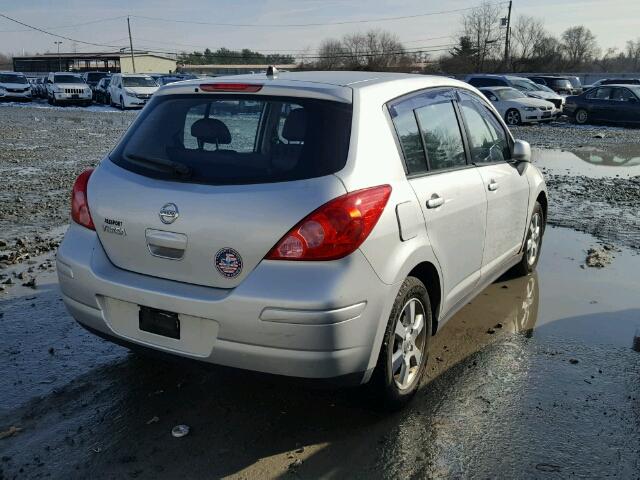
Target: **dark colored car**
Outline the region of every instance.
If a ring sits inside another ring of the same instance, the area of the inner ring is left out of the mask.
[[[582,94],[568,97],[565,104],[564,110],[577,124],[599,123],[616,123],[640,125],[640,85],[607,85],[590,89]]]
[[[568,79],[572,86],[574,95],[578,95],[582,93],[584,90],[584,88],[579,77],[573,76],[566,76],[567,80]]]
[[[94,98],[97,103],[105,104],[109,104],[109,96],[108,89],[111,79],[110,77],[105,77],[100,79],[96,86],[93,90],[94,90]]]
[[[96,92],[96,87],[98,83],[102,78],[109,77],[111,74],[107,72],[101,72],[95,71],[97,72],[85,72],[82,76],[88,86],[89,85],[93,93],[93,99],[97,101]]]
[[[534,76],[529,78],[533,81],[541,85],[544,85],[550,88],[560,95],[571,95],[575,94],[580,93],[578,89],[574,89],[574,88],[571,82],[567,77],[551,76]]]

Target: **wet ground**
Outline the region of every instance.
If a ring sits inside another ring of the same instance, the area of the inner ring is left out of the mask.
[[[547,231],[537,274],[523,279],[502,279],[489,287],[445,325],[435,338],[427,375],[415,402],[405,411],[390,416],[375,409],[361,391],[316,390],[281,379],[237,371],[145,358],[92,336],[80,328],[64,310],[50,263],[53,254],[33,237],[58,238],[67,216],[68,189],[74,175],[103,156],[136,113],[0,106],[0,167],[7,187],[0,190],[0,226],[6,245],[0,248],[0,349],[0,479],[25,478],[410,478],[639,478],[640,470],[640,354],[631,349],[635,331],[640,327],[640,257],[638,253],[638,154],[628,130],[606,128],[604,133],[619,136],[609,145],[590,141],[593,131],[579,129],[584,142],[568,141],[571,152],[558,152],[559,137],[540,145],[540,139],[565,134],[566,127],[520,127],[515,134],[541,148],[534,155],[550,183],[551,224]],[[609,243],[611,263],[600,269],[585,266],[588,248]],[[170,435],[176,424],[189,424],[191,434],[178,440]],[[20,275],[37,278],[36,289],[21,285]],[[597,188],[610,183],[609,194],[598,198]],[[11,168],[20,168],[23,176],[8,176]],[[48,194],[50,207],[36,202]],[[608,218],[613,219],[606,228],[598,227]]]

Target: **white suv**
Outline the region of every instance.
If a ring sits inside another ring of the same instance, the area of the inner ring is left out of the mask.
[[[92,104],[92,90],[85,82],[80,75],[66,72],[48,73],[46,83],[46,87],[48,102],[53,105],[66,104],[78,104],[88,106]]]
[[[541,173],[530,162],[530,145],[513,139],[499,114],[473,86],[449,78],[371,72],[305,72],[192,80],[168,85],[158,91],[115,148],[96,169],[81,173],[72,190],[72,221],[57,255],[57,269],[64,302],[74,317],[90,331],[117,342],[207,362],[275,374],[361,384],[371,382],[389,406],[401,406],[416,390],[427,363],[430,339],[452,315],[508,269],[524,276],[534,269],[538,261],[547,210],[547,193]]]
[[[0,100],[14,100],[31,101],[32,97],[32,92],[31,85],[27,79],[27,77],[21,73],[11,72],[0,72]]]
[[[137,107],[143,107],[156,91],[159,87],[154,79],[150,76],[142,74],[114,74],[111,78],[110,84],[108,88],[111,106],[117,106],[122,109]]]

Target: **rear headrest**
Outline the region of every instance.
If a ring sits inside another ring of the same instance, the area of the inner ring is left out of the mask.
[[[304,108],[299,108],[291,111],[288,115],[285,120],[282,133],[283,138],[289,141],[304,141],[306,129],[306,112]]]
[[[204,143],[231,144],[231,135],[227,126],[220,120],[213,118],[203,118],[193,123],[191,127],[191,135]]]

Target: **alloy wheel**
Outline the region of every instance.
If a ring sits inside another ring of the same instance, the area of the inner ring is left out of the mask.
[[[542,230],[541,221],[541,217],[539,213],[534,213],[531,220],[529,228],[529,233],[526,245],[526,249],[527,261],[530,266],[534,264],[537,258],[539,252]]]
[[[425,310],[422,302],[417,298],[411,298],[404,306],[396,322],[394,333],[394,341],[391,359],[391,369],[393,378],[396,385],[400,390],[405,390],[411,386],[420,372],[422,364],[425,360],[424,355],[426,340],[425,317]]]
[[[584,110],[579,110],[576,115],[576,121],[581,124],[585,123],[587,121],[588,115],[586,111]]]
[[[515,110],[511,110],[507,112],[506,118],[507,124],[512,125],[519,125],[521,121],[521,118],[519,112]]]

